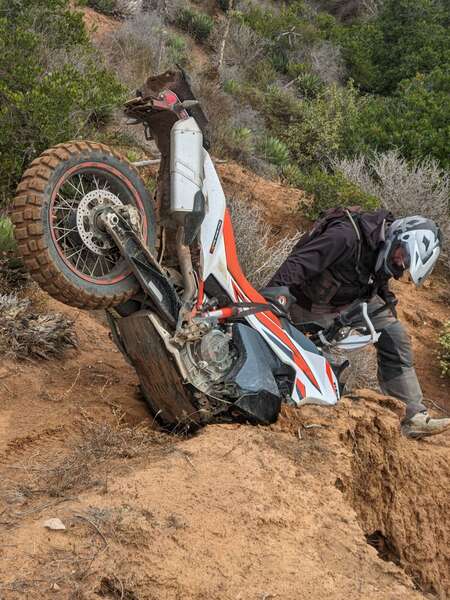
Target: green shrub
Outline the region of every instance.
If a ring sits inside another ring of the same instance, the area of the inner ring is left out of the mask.
[[[438,355],[439,359],[439,363],[441,368],[442,375],[450,376],[450,319],[444,325],[438,339],[439,345],[440,346]]]
[[[355,143],[355,124],[358,120],[361,102],[358,98],[356,91],[350,84],[345,89],[332,84],[328,87],[314,99],[297,102],[294,113],[289,108],[284,116],[278,117],[279,113],[275,112],[271,119],[270,127],[273,134],[286,144],[290,151],[292,157],[303,169],[307,170],[318,164],[327,163],[330,156],[345,154],[353,150]]]
[[[230,6],[230,0],[217,0],[217,4],[222,11],[226,12],[229,10]]]
[[[166,50],[167,55],[166,58],[167,62],[173,65],[178,64],[183,66],[187,61],[187,45],[185,39],[179,35],[169,34],[167,39]]]
[[[312,219],[316,219],[323,211],[333,207],[344,206],[359,206],[364,209],[369,210],[373,210],[379,207],[379,202],[376,197],[363,192],[358,186],[347,179],[340,173],[329,173],[318,168],[313,168],[309,173],[304,173],[294,165],[288,165],[283,172],[286,179],[290,184],[303,190],[311,195],[312,203],[307,212],[307,216]]]
[[[86,5],[95,10],[102,13],[109,15],[113,15],[117,14],[118,10],[117,4],[117,0],[87,0]]]
[[[290,157],[289,150],[285,144],[276,138],[271,136],[264,137],[260,146],[260,151],[263,155],[262,157],[269,162],[278,166],[282,166],[288,163]]]
[[[13,226],[11,222],[8,218],[0,218],[0,256],[7,254],[14,250],[16,246],[16,243],[13,234]]]
[[[304,1],[294,0],[288,4],[284,3],[279,9],[269,10],[253,4],[245,11],[236,12],[236,18],[270,42],[270,53],[273,66],[280,72],[286,72],[289,63],[292,55],[309,47],[323,36],[319,28],[317,15]]]
[[[324,85],[320,78],[316,75],[312,73],[307,72],[299,75],[296,79],[295,84],[296,88],[301,96],[307,99],[313,99],[317,97],[320,93],[324,91]]]
[[[189,33],[195,39],[200,42],[206,41],[211,33],[214,26],[214,20],[209,15],[192,10],[188,8],[182,8],[177,18],[177,22],[178,26]]]
[[[450,158],[448,150],[448,124],[450,120],[450,104],[448,100],[450,92],[450,71],[443,68],[436,68],[428,76],[418,75],[413,79],[403,81],[394,94],[388,98],[377,96],[367,98],[361,109],[353,131],[354,139],[353,148],[365,153],[371,149],[385,151],[395,148],[400,148],[404,156],[409,159],[427,159],[431,157],[437,160],[443,168],[450,169]]]
[[[363,90],[376,93],[391,94],[401,81],[415,77],[417,73],[427,74],[437,67],[450,64],[450,29],[448,25],[450,16],[450,7],[448,3],[432,0],[384,0],[379,14],[376,19],[340,29],[340,37],[351,76]]]
[[[90,46],[81,16],[70,11],[68,0],[49,0],[44,3],[34,0],[11,3],[7,0],[0,0],[0,35],[0,143],[0,203],[7,203],[20,177],[29,162],[49,146],[80,135],[85,127],[105,120],[114,106],[121,101],[123,91],[113,74],[108,71]]]
[[[230,147],[235,150],[235,153],[242,154],[248,154],[254,151],[254,145],[253,132],[249,128],[245,127],[236,127],[231,130],[229,135]]]

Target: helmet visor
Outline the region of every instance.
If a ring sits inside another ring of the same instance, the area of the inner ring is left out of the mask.
[[[398,279],[403,276],[404,272],[410,268],[411,263],[411,259],[409,249],[407,244],[401,241],[396,242],[398,243],[393,244],[390,250],[387,260],[388,267],[395,279]]]

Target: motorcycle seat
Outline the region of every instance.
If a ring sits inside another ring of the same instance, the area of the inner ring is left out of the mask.
[[[268,301],[272,303],[276,306],[280,308],[286,313],[288,313],[291,306],[296,300],[294,296],[290,292],[289,287],[285,286],[278,286],[276,287],[267,287],[260,290],[259,289],[259,293]]]

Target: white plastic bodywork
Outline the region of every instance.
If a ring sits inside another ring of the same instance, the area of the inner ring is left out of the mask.
[[[185,215],[193,211],[195,195],[202,189],[204,172],[203,167],[203,135],[195,120],[191,117],[176,122],[171,131],[171,161],[170,165],[171,175],[171,211],[175,219],[182,222]]]
[[[282,327],[278,319],[271,320],[265,312],[246,317],[247,322],[260,333],[269,346],[282,362],[292,367],[296,374],[295,381],[292,392],[292,403],[298,405],[310,403],[325,405],[335,405],[339,399],[339,388],[337,380],[330,366],[324,357],[301,347]],[[201,266],[200,276],[204,282],[211,274],[235,302],[251,301],[231,274],[227,262],[224,234],[224,227],[226,208],[226,199],[219,179],[209,154],[204,150],[204,173],[203,192],[206,203],[206,214],[200,230]]]

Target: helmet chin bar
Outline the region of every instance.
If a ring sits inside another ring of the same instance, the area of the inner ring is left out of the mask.
[[[386,274],[397,279],[407,270],[412,280],[416,286],[420,286],[431,273],[440,253],[442,241],[442,236],[438,226],[431,220],[421,216],[411,216],[395,220],[389,227],[384,244],[380,250],[375,270],[383,269]],[[406,268],[400,268],[400,264],[396,265],[393,260],[400,258],[394,255],[400,248],[406,253],[403,262]]]

